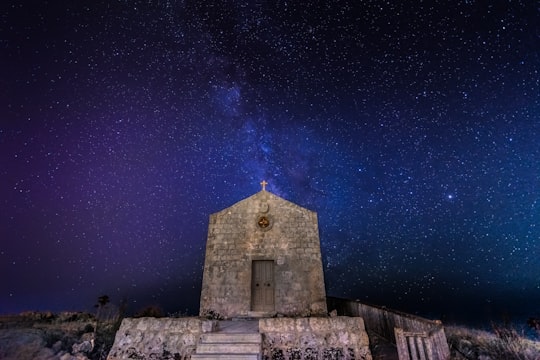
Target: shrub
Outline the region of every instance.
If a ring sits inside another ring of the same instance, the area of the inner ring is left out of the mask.
[[[222,315],[217,312],[213,310],[206,310],[204,313],[204,317],[205,317],[210,320],[223,320],[224,318]]]
[[[159,306],[155,305],[149,305],[142,309],[137,312],[134,317],[138,318],[143,317],[152,317],[159,318],[164,316],[162,310]]]
[[[540,342],[533,341],[526,338],[516,330],[506,325],[494,325],[492,332],[464,327],[450,326],[445,327],[447,337],[450,347],[452,355],[451,359],[483,359],[526,360],[536,360],[540,359]]]

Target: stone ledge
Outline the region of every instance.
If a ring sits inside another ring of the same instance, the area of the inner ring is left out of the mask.
[[[121,325],[116,334],[115,340],[107,359],[110,360],[116,360],[132,358],[143,359],[182,358],[188,358],[195,350],[201,334],[215,330],[215,321],[192,317],[190,318],[127,318],[123,320]]]
[[[276,318],[259,320],[259,330],[263,335],[263,352],[264,358],[270,359],[294,353],[299,354],[318,354],[318,358],[326,358],[328,354],[338,354],[345,359],[361,359],[368,360],[372,359],[369,347],[369,340],[364,325],[363,319],[359,317],[344,317],[324,318],[313,317],[309,318]]]
[[[369,350],[369,341],[364,325],[363,319],[359,317],[340,317],[329,318],[325,317],[287,318],[263,318],[258,320],[259,330],[263,338],[263,359],[271,359],[283,355],[285,359],[292,354],[306,354],[316,355],[319,359],[339,357],[343,359],[372,360],[371,354]],[[210,333],[218,329],[218,321],[193,318],[152,318],[124,319],[116,335],[115,341],[107,360],[134,358],[142,359],[189,358],[195,351],[201,337],[205,333]]]

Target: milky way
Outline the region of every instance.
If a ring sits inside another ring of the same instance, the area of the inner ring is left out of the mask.
[[[25,1],[4,5],[0,21],[0,208],[0,311],[90,309],[99,295],[108,294],[114,303],[126,297],[133,310],[157,303],[167,312],[197,313],[208,216],[257,192],[263,179],[269,182],[267,190],[318,213],[328,295],[351,298],[444,319],[493,319],[502,315],[533,316],[540,311],[540,12],[536,1],[501,1],[494,5],[471,0],[455,2],[338,1],[329,3],[244,1],[209,2],[187,1],[80,1],[68,4]]]

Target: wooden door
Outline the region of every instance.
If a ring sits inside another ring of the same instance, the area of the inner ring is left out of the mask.
[[[260,260],[252,262],[252,311],[273,311],[275,307],[274,302],[274,262],[270,260]]]

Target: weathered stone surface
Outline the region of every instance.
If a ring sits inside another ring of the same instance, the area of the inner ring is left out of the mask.
[[[196,352],[200,357],[209,352],[216,352],[218,346],[220,354],[243,348],[242,352],[256,353],[249,344],[256,343],[251,339],[256,338],[260,349],[260,339],[262,335],[262,359],[280,358],[279,354],[283,354],[285,359],[296,358],[299,353],[311,358],[328,359],[338,358],[343,359],[368,360],[372,359],[369,349],[369,342],[362,318],[344,317],[340,316],[332,318],[263,318],[258,320],[258,331],[247,333],[243,332],[237,333],[215,332],[203,333],[204,329],[219,330],[221,322],[196,318],[168,319],[143,318],[137,319],[125,319],[117,333],[115,341],[107,359],[111,360],[132,358],[137,359],[188,359]],[[217,343],[213,348],[205,345],[210,343]]]
[[[92,341],[84,341],[81,343],[77,343],[72,345],[72,353],[75,354],[89,354],[93,349],[93,345]]]
[[[198,318],[164,318],[160,319],[152,318],[125,318],[122,323],[116,335],[115,341],[107,359],[111,360],[131,358],[144,359],[165,359],[188,358],[194,351],[202,333],[210,329],[215,328],[215,324],[210,320],[202,320]]]
[[[259,320],[259,330],[263,335],[263,355],[267,358],[273,358],[278,357],[282,354],[290,354],[295,352],[299,354],[317,354],[317,358],[334,358],[330,354],[341,354],[335,358],[371,360],[368,335],[365,330],[363,319],[358,317],[347,317],[339,316],[330,318],[268,318]]]
[[[273,262],[273,292],[274,302],[271,312],[291,316],[321,315],[326,313],[325,291],[320,248],[317,214],[263,190],[256,194],[210,216],[200,307],[200,314],[204,316],[211,314],[228,318],[236,316],[246,316],[254,310],[253,303],[252,268],[253,260],[269,260]]]

